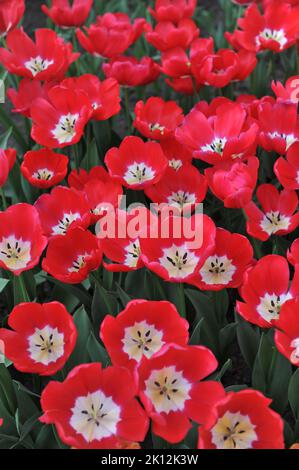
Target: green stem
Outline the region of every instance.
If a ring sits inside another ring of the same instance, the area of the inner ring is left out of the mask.
[[[178,299],[179,311],[180,315],[184,318],[186,318],[186,305],[184,289],[184,283],[179,283],[178,286],[178,294],[179,298]]]
[[[8,206],[5,195],[3,188],[0,188],[0,193],[2,204],[3,211],[4,210],[6,210]]]
[[[4,106],[0,106],[0,121],[8,130],[11,126],[13,130],[13,134],[16,141],[19,145],[22,151],[27,151],[28,147],[26,142],[24,138],[19,130],[16,125],[11,118],[5,111],[3,107]]]
[[[26,288],[24,279],[23,274],[18,275],[20,276],[15,276],[15,304],[17,304],[21,302],[30,302],[30,298]]]
[[[129,96],[129,91],[128,87],[125,87],[123,88],[124,92],[124,104],[125,108],[127,125],[129,132],[131,131],[131,117],[130,113]]]
[[[79,157],[78,149],[77,145],[73,145],[72,148],[74,158],[75,166],[75,167],[79,173],[80,168],[80,164]]]

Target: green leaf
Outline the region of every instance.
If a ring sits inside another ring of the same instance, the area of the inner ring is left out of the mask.
[[[299,368],[297,368],[297,369],[292,376],[290,380],[288,391],[288,399],[295,419],[299,419]]]
[[[219,333],[219,338],[221,350],[221,355],[222,357],[226,357],[228,353],[228,351],[232,344],[235,338],[237,326],[237,325],[238,324],[233,322],[228,324],[221,329]]]
[[[262,392],[267,396],[273,399],[273,408],[280,413],[284,412],[287,405],[288,388],[291,375],[291,366],[288,360],[278,352],[273,340],[273,332],[269,331],[268,333],[262,335],[258,352],[254,365],[252,375],[252,386]]]
[[[220,381],[221,379],[227,371],[232,369],[232,363],[231,359],[228,359],[223,365],[220,370],[221,371],[217,371],[210,376],[209,375],[209,380],[213,380]]]
[[[240,349],[243,356],[248,366],[252,369],[255,361],[256,355],[258,351],[260,339],[260,333],[258,329],[251,325],[246,321],[238,314],[236,312],[235,316],[237,323],[237,338]]]
[[[17,408],[17,401],[15,392],[12,380],[10,374],[4,365],[0,363],[0,400],[9,413],[13,416],[15,415]]]
[[[83,306],[81,306],[75,313],[73,317],[77,330],[78,336],[75,348],[68,361],[65,367],[69,371],[73,369],[77,365],[90,362],[89,359],[89,355],[86,347],[92,328],[91,323],[87,314]]]
[[[116,285],[117,291],[123,306],[125,308],[127,304],[131,301],[131,297],[124,291],[118,283],[116,283]]]
[[[0,148],[3,149],[7,149],[9,139],[11,136],[13,128],[11,126],[5,133],[0,136]]]
[[[87,350],[89,355],[92,362],[101,362],[104,368],[105,367],[110,363],[109,357],[105,349],[97,340],[92,332],[91,331],[87,344]]]
[[[91,297],[87,291],[81,287],[74,285],[66,284],[59,281],[52,277],[45,274],[42,274],[43,277],[50,282],[61,287],[72,295],[78,298],[79,301],[87,307],[91,307],[91,301],[92,301]]]
[[[10,282],[9,279],[1,278],[0,279],[0,293],[4,290],[8,283]]]
[[[185,294],[192,304],[196,312],[196,320],[195,318],[196,325],[203,317],[205,321],[201,324],[200,331],[200,339],[202,344],[210,348],[218,358],[220,351],[219,337],[218,333],[219,329],[213,309],[213,305],[209,296],[197,290],[190,289],[186,289]]]
[[[225,323],[228,310],[229,306],[229,297],[227,291],[228,290],[223,289],[219,291],[212,292],[212,295],[211,295],[214,307],[214,311],[219,325],[221,325]]]
[[[205,320],[204,318],[201,318],[196,325],[194,329],[190,338],[189,344],[192,345],[200,345],[201,343],[201,329],[202,325]]]

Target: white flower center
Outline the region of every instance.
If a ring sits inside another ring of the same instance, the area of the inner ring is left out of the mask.
[[[294,352],[293,350],[290,358],[292,363],[294,364],[298,364],[299,362],[299,337],[292,340],[292,342],[290,344],[291,348],[294,348]]]
[[[227,258],[227,256],[219,256],[216,255],[208,257],[204,264],[200,270],[200,274],[204,282],[209,285],[226,285],[232,280],[233,276],[236,271],[236,266],[232,265],[232,260]]]
[[[286,143],[286,150],[288,150],[290,146],[294,143],[298,141],[297,137],[294,136],[294,134],[290,134],[280,133],[276,131],[275,131],[271,133],[268,133],[268,136],[272,139],[278,138],[282,138]]]
[[[153,124],[149,124],[149,128],[151,132],[153,132],[157,130],[160,131],[161,136],[162,135],[164,134],[165,126],[163,126],[158,123],[151,123]]]
[[[55,62],[52,60],[44,59],[40,56],[36,56],[38,57],[32,58],[24,63],[24,65],[32,74],[34,78],[38,73],[42,72],[47,69],[49,69],[47,68]]]
[[[74,260],[72,265],[69,269],[68,267],[68,272],[72,273],[76,273],[80,271],[81,269],[85,267],[86,263],[85,259],[88,254],[86,253],[82,255],[79,255],[76,260]]]
[[[7,237],[3,237],[0,243],[0,259],[9,269],[14,270],[25,268],[31,259],[30,253],[31,249],[31,244],[29,241],[25,241],[21,239],[16,239],[14,235]]]
[[[243,415],[239,412],[233,413],[227,411],[217,422],[211,430],[213,444],[215,445],[217,449],[247,449],[252,448],[253,442],[257,440],[258,437],[255,431],[255,426],[247,415]]]
[[[52,132],[53,136],[57,139],[60,144],[64,143],[68,143],[72,141],[76,134],[76,130],[75,127],[77,122],[79,118],[79,114],[73,114],[69,113],[66,115],[61,116],[55,128]]]
[[[139,258],[141,253],[140,248],[140,244],[138,239],[134,240],[136,241],[131,241],[129,245],[125,248],[126,253],[125,258],[124,264],[127,266],[134,268],[137,266]]]
[[[115,403],[111,397],[107,397],[101,390],[99,390],[84,396],[78,397],[73,408],[71,409],[72,413],[70,420],[70,424],[78,433],[82,435],[87,442],[91,442],[94,440],[101,440],[110,436],[115,435],[117,429],[117,425],[120,420],[121,408]]]
[[[46,366],[53,362],[56,362],[59,358],[63,356],[64,352],[64,337],[63,333],[60,333],[57,328],[53,328],[49,326],[45,326],[43,329],[36,328],[34,332],[28,339],[28,351],[31,357],[35,362],[44,364]]]
[[[138,362],[142,360],[143,355],[149,358],[163,346],[164,342],[162,339],[163,335],[162,331],[157,330],[154,325],[150,325],[145,321],[140,322],[135,322],[133,326],[125,327],[125,335],[122,340],[124,353],[128,354],[130,359],[134,359]]]
[[[190,251],[183,245],[179,247],[173,244],[170,248],[163,249],[163,256],[159,260],[162,266],[167,270],[170,277],[177,278],[184,278],[188,276],[193,273],[198,263],[199,259],[192,251]]]
[[[176,370],[175,366],[169,366],[161,369],[152,371],[149,377],[145,382],[146,388],[145,393],[149,399],[150,399],[158,413],[164,412],[167,414],[172,411],[184,410],[185,403],[190,397],[189,392],[191,389],[191,385],[184,377],[182,372]]]
[[[260,316],[264,319],[269,322],[273,320],[278,320],[279,318],[280,310],[283,304],[288,300],[292,298],[292,295],[288,292],[289,293],[279,295],[266,293],[260,300],[260,304],[257,306],[257,310]]]
[[[41,168],[43,169],[38,169],[37,171],[33,173],[32,177],[38,180],[43,180],[48,181],[53,178],[54,174],[54,172],[45,168]]]
[[[215,139],[209,144],[207,144],[201,147],[201,150],[205,152],[212,152],[217,153],[221,156],[222,156],[225,145],[227,141],[228,140],[224,137],[220,138],[221,137],[215,137]]]
[[[70,225],[76,220],[80,218],[80,214],[78,213],[73,213],[71,212],[67,214],[64,214],[62,218],[58,221],[58,224],[52,227],[52,233],[53,235],[57,235],[62,234],[60,235],[65,235]]]
[[[155,175],[155,171],[150,167],[144,164],[143,162],[139,163],[134,162],[133,164],[128,166],[127,170],[124,176],[125,181],[130,185],[139,184],[153,179]]]
[[[261,228],[268,234],[270,235],[275,233],[281,230],[287,230],[290,224],[290,217],[287,217],[282,214],[278,211],[273,211],[266,213],[260,224]]]
[[[145,320],[141,322],[135,322],[133,326],[125,328],[125,334],[122,340],[123,345],[123,351],[128,355],[130,359],[135,359],[138,363],[142,359],[143,355],[149,358],[156,352],[160,350],[160,349],[164,343],[162,339],[163,333],[155,328],[155,326],[147,323]]]
[[[187,192],[187,191],[180,190],[176,192],[172,192],[172,193],[167,199],[169,204],[172,206],[178,207],[181,211],[186,206],[193,204],[195,204],[196,200],[195,194]]]
[[[178,171],[183,165],[182,161],[178,159],[172,159],[170,160],[169,161],[169,167],[173,168],[174,170]]]
[[[256,38],[256,42],[259,47],[261,44],[260,38],[265,40],[278,42],[281,50],[287,42],[287,38],[283,29],[277,30],[271,29],[269,28],[265,28]]]

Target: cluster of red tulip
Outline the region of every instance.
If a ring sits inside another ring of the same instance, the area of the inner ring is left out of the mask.
[[[0,214],[0,336],[3,359],[0,370],[1,447],[41,448],[46,439],[48,447],[116,449],[166,446],[207,449],[284,449],[299,441],[299,225],[298,197],[299,183],[299,68],[299,50],[299,0],[227,1],[225,8],[240,17],[232,30],[209,31],[208,10],[196,0],[156,0],[150,9],[142,2],[144,18],[118,12],[100,11],[92,0],[54,0],[41,7],[51,28],[37,28],[33,38],[21,26],[25,10],[24,0],[0,1],[0,61],[12,110],[8,116],[6,103],[1,105],[0,120],[9,128],[0,139],[0,188],[2,207]],[[201,245],[192,245],[185,234],[162,236],[163,224],[184,218],[188,208],[192,228],[201,220]],[[135,212],[120,206],[123,196],[150,212],[151,203],[174,209],[166,221],[156,212],[151,223],[136,224]],[[105,236],[107,207],[115,209],[115,221],[122,230]],[[252,369],[250,378],[238,377],[238,362],[246,370]],[[194,210],[202,202],[204,215]],[[155,238],[149,228],[158,228]]]

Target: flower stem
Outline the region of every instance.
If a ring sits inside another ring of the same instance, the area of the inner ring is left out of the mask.
[[[30,302],[30,298],[26,288],[24,279],[23,274],[18,275],[20,276],[15,276],[14,279],[14,301],[15,305],[22,302]]]
[[[179,283],[178,286],[178,301],[179,311],[180,315],[184,318],[186,318],[186,306],[184,288],[184,283]]]
[[[3,211],[4,210],[6,210],[8,206],[5,195],[3,188],[0,188],[0,193],[2,204]]]
[[[78,149],[77,145],[73,145],[72,149],[73,151],[74,160],[75,164],[75,168],[77,169],[77,172],[79,172],[80,166],[79,156]]]
[[[131,117],[130,112],[129,95],[129,91],[128,87],[125,87],[123,88],[124,92],[124,103],[126,115],[126,119],[127,123],[128,131],[131,132]]]

